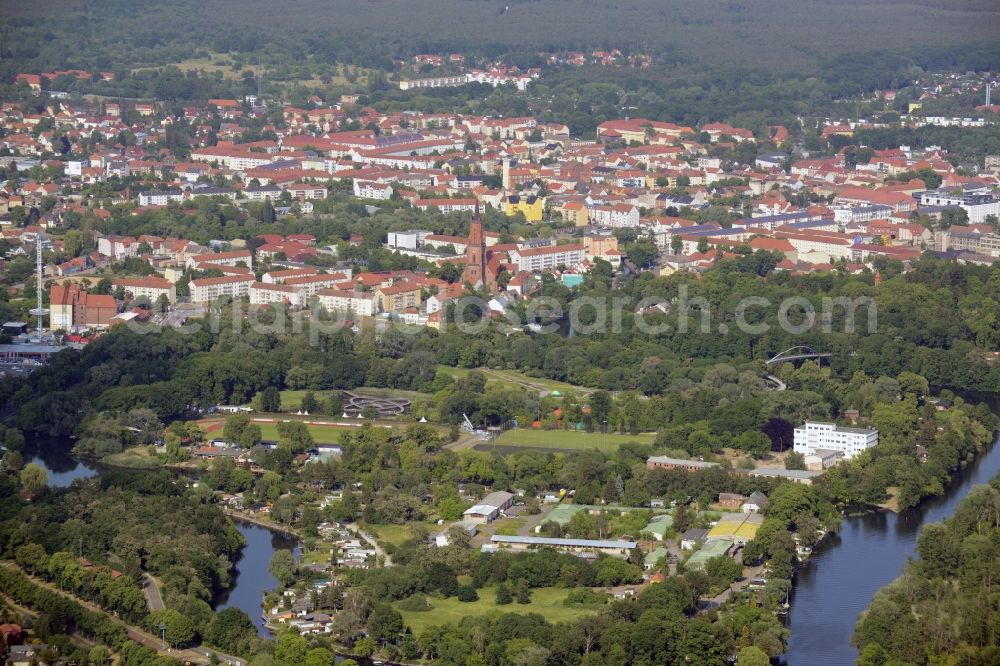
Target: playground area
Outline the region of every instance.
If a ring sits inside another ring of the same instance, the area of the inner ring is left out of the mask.
[[[402,415],[411,408],[411,400],[384,396],[364,395],[342,390],[341,395],[344,404],[343,409],[345,416],[352,417],[357,417],[365,410],[371,408],[377,410],[380,418],[387,418]]]

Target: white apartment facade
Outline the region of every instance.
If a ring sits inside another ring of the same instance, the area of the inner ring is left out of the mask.
[[[598,205],[589,207],[588,212],[589,220],[593,225],[619,228],[640,226],[640,217],[638,208],[628,204],[616,204],[614,205]]]
[[[251,285],[255,283],[255,277],[251,275],[238,275],[213,278],[205,278],[190,280],[191,301],[195,303],[208,303],[225,295],[235,299],[248,297]]]
[[[274,157],[263,153],[254,153],[247,151],[238,151],[215,147],[207,147],[196,150],[191,153],[191,160],[198,162],[215,162],[232,170],[241,171],[263,166],[272,162]]]
[[[164,278],[152,277],[134,279],[115,279],[112,284],[115,288],[120,287],[127,293],[132,294],[133,298],[146,297],[154,304],[162,296],[166,296],[170,303],[176,302],[176,288],[174,284]]]
[[[272,202],[277,200],[280,196],[282,191],[279,187],[272,185],[265,185],[261,186],[252,186],[244,188],[243,193],[248,201],[261,202],[270,198]]]
[[[144,191],[139,194],[138,200],[139,206],[145,207],[148,206],[166,206],[170,201],[183,202],[184,198],[184,194],[179,191]]]
[[[985,222],[987,216],[1000,217],[1000,196],[987,192],[966,192],[952,193],[947,190],[933,190],[919,193],[919,201],[922,206],[939,206],[943,207],[958,206],[965,210],[971,224],[977,224]]]
[[[360,292],[351,290],[321,289],[315,293],[316,300],[329,312],[349,313],[358,316],[372,316],[378,311],[378,301],[374,292]]]
[[[188,258],[186,264],[187,268],[196,268],[200,264],[210,264],[235,267],[242,261],[248,268],[253,269],[253,257],[251,251],[232,251],[197,255]]]
[[[864,451],[878,444],[879,434],[875,428],[860,428],[844,427],[831,423],[806,421],[803,425],[794,429],[794,443],[793,450],[806,456],[815,455],[817,451],[833,451],[842,453],[845,459],[850,459]]]
[[[392,185],[355,179],[353,183],[353,192],[354,196],[361,198],[377,200],[386,200],[390,199],[393,193]]]
[[[300,288],[285,284],[272,284],[261,282],[253,282],[249,288],[249,300],[251,305],[264,305],[276,303],[286,303],[292,306],[302,306],[305,300],[303,292]]]
[[[302,292],[305,297],[314,296],[320,289],[332,288],[339,284],[345,283],[350,281],[351,277],[349,273],[331,273],[307,276],[290,277],[283,280],[284,284],[295,288]]]
[[[584,261],[586,257],[586,252],[583,244],[570,244],[537,248],[511,250],[510,255],[511,263],[517,263],[519,271],[535,272],[555,268],[559,266],[574,266]]]

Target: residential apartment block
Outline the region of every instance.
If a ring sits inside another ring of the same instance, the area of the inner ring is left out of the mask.
[[[148,277],[144,278],[119,278],[112,281],[115,288],[120,287],[134,298],[144,297],[149,299],[151,303],[155,303],[161,296],[166,296],[170,303],[174,303],[176,299],[176,286],[168,280],[158,277]]]
[[[187,268],[195,268],[205,264],[214,264],[222,266],[229,266],[234,267],[241,263],[251,270],[253,269],[253,256],[251,252],[247,250],[235,251],[203,254],[193,256],[188,258],[186,264]]]
[[[586,252],[583,244],[569,244],[555,246],[527,249],[517,249],[510,252],[511,263],[516,263],[519,271],[535,272],[555,268],[559,266],[573,266],[582,262],[586,257]]]
[[[878,444],[879,438],[878,430],[871,428],[859,428],[845,427],[830,423],[806,421],[803,425],[794,429],[794,451],[808,456],[815,455],[819,452],[830,451],[840,452],[845,459],[850,459],[862,452]]]
[[[251,274],[210,278],[192,279],[190,283],[191,300],[195,303],[205,303],[210,302],[223,296],[227,296],[236,299],[248,296],[251,285],[255,283],[255,277]]]
[[[318,302],[328,312],[347,313],[358,316],[372,316],[378,311],[378,300],[375,293],[349,290],[327,289],[319,289],[315,295]]]

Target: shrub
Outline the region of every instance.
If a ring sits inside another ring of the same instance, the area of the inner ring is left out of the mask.
[[[399,609],[402,610],[412,612],[426,612],[432,610],[433,606],[430,604],[425,595],[417,593],[401,601],[398,605]]]

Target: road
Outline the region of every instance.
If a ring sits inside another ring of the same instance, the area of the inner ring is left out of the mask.
[[[473,448],[478,444],[488,441],[473,433],[463,432],[457,441],[446,444],[444,448],[446,448],[456,452],[461,450]]]
[[[149,574],[143,572],[143,580],[142,589],[150,611],[163,610],[165,606],[160,592],[156,582]]]
[[[351,530],[358,533],[361,537],[371,544],[373,548],[376,552],[377,556],[381,558],[383,562],[383,566],[387,567],[392,566],[391,556],[380,546],[374,536],[367,533],[362,530],[357,523],[349,523],[345,526]]]

